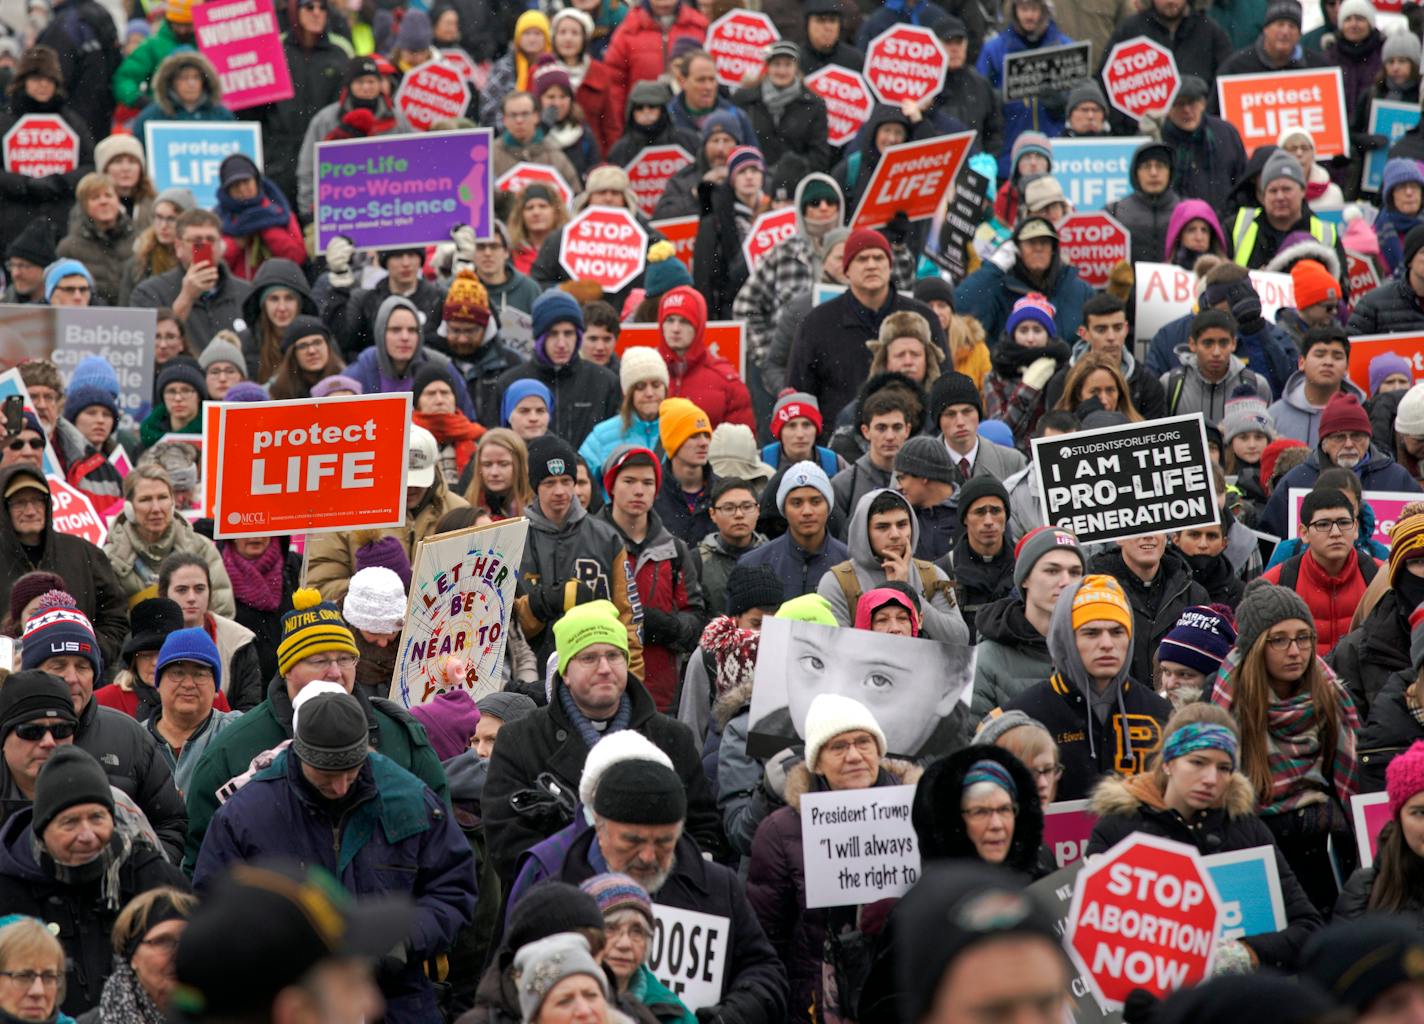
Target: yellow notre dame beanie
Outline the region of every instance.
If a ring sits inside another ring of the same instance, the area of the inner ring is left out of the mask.
[[[309,656],[328,651],[345,652],[359,657],[360,653],[352,633],[334,604],[323,602],[319,591],[313,588],[300,588],[292,594],[293,610],[282,617],[282,637],[277,650],[279,674],[285,675],[296,663]]]
[[[1076,629],[1091,621],[1103,620],[1121,623],[1131,635],[1133,628],[1132,610],[1121,584],[1111,575],[1091,574],[1084,577],[1072,603],[1071,612],[1072,629]]]
[[[569,609],[553,626],[558,658],[558,668],[561,675],[566,672],[569,661],[586,647],[596,643],[610,644],[622,650],[626,656],[629,649],[627,629],[620,618],[618,608],[608,600],[597,600]]]

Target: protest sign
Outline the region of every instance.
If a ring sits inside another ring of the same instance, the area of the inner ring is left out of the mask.
[[[647,235],[632,211],[619,207],[589,206],[573,218],[564,229],[559,252],[560,264],[575,280],[595,280],[607,293],[616,293],[633,283],[643,273],[647,247]]]
[[[5,171],[26,177],[38,178],[72,172],[79,166],[80,142],[78,134],[59,113],[29,113],[21,116],[3,136],[3,162]]]
[[[1370,257],[1347,251],[1346,253],[1349,303],[1353,305],[1380,284],[1379,273],[1374,261]]]
[[[1080,860],[1084,857],[1092,829],[1098,818],[1089,810],[1090,800],[1080,800],[1055,802],[1044,808],[1044,828],[1043,841],[1053,853],[1057,866],[1061,868]]]
[[[6,412],[5,418],[0,418],[0,436],[22,423],[19,411],[25,409],[34,410],[33,402],[17,368],[9,368],[0,373],[0,408]],[[46,436],[42,459],[42,469],[47,476],[63,474],[63,470],[48,438]],[[20,410],[15,410],[15,416],[12,421],[8,415],[10,410],[4,406],[4,400],[17,395],[21,400]]]
[[[406,72],[395,94],[394,105],[416,131],[429,131],[435,123],[464,117],[471,100],[471,94],[461,73],[438,57]],[[428,166],[441,166],[431,162]]]
[[[406,518],[405,495],[411,395],[403,393],[246,403],[218,403],[216,480],[212,513],[215,539],[404,526]]]
[[[461,47],[442,47],[439,52],[441,61],[458,72],[467,83],[475,83],[479,73],[479,66],[467,51]],[[475,86],[479,88],[482,82]]]
[[[893,26],[876,36],[867,47],[863,73],[867,84],[879,101],[899,108],[906,99],[918,104],[943,90],[948,67],[948,57],[936,34],[926,27],[902,23]]]
[[[727,967],[731,925],[729,918],[653,903],[654,927],[649,943],[646,965],[658,980],[675,994],[687,1008],[694,1011],[716,1005],[722,1001],[724,973]]]
[[[956,281],[962,281],[968,271],[968,248],[975,237],[978,227],[992,206],[989,179],[975,171],[966,162],[956,177],[936,233],[933,229],[926,241],[925,254],[936,264],[949,272]]]
[[[1379,831],[1392,820],[1388,799],[1388,792],[1380,792],[1352,795],[1351,808],[1361,867],[1372,867],[1378,850]]]
[[[714,60],[719,84],[732,88],[740,87],[749,79],[759,79],[764,71],[766,50],[781,37],[770,17],[760,11],[733,9],[712,22],[707,31],[706,50]]]
[[[316,147],[314,212],[317,250],[322,252],[333,235],[346,235],[358,249],[416,247],[448,241],[452,224],[469,224],[479,240],[493,237],[491,135],[489,128],[320,143]]]
[[[750,714],[748,752],[754,757],[766,757],[801,742],[806,713],[816,694],[830,692],[852,697],[868,707],[882,727],[889,753],[914,758],[941,747],[951,712],[974,680],[974,648],[923,639],[880,634],[872,650],[855,631],[806,622],[767,618],[761,635]]]
[[[1222,899],[1223,911],[1219,937],[1221,941],[1279,931],[1285,928],[1287,923],[1274,846],[1270,845],[1250,849],[1227,852],[1204,857],[1203,861]]]
[[[681,146],[673,144],[644,147],[626,167],[631,189],[644,216],[651,217],[669,182],[674,175],[693,161],[693,156]]]
[[[1191,313],[1195,300],[1195,279],[1190,271],[1171,264],[1137,262],[1134,266],[1136,315],[1135,322],[1135,337],[1139,340],[1150,340],[1165,324]]]
[[[1424,332],[1403,332],[1391,334],[1359,335],[1350,339],[1351,356],[1350,379],[1368,395],[1370,391],[1368,369],[1370,361],[1381,354],[1390,353],[1400,356],[1410,364],[1412,378],[1416,383],[1424,379]]]
[[[1164,111],[1170,107],[1181,84],[1181,79],[1172,51],[1154,40],[1143,36],[1138,36],[1119,43],[1113,47],[1104,63],[1102,77],[1108,101],[1116,110],[1136,120],[1151,111]]]
[[[842,146],[850,142],[868,121],[874,106],[874,98],[861,72],[830,63],[804,79],[804,85],[824,101],[827,109],[828,141],[833,146]]]
[[[1132,192],[1130,173],[1132,158],[1138,148],[1148,140],[1142,137],[1109,138],[1056,138],[1051,141],[1053,176],[1061,185],[1075,211],[1086,212],[1101,210],[1108,204],[1124,198]]]
[[[920,871],[920,858],[911,813],[915,785],[805,793],[800,802],[806,906],[810,908],[859,905],[901,896],[916,882]]]
[[[1003,98],[1006,102],[1035,100],[1044,93],[1065,93],[1078,83],[1093,77],[1091,62],[1091,42],[1084,41],[1007,53],[1003,61]]]
[[[967,156],[976,134],[970,131],[909,142],[890,147],[884,151],[862,196],[851,223],[852,228],[876,228],[889,224],[898,212],[904,212],[911,221],[929,219],[937,213]]]
[[[1388,140],[1385,146],[1367,151],[1365,158],[1360,189],[1366,192],[1377,192],[1381,189],[1384,166],[1387,161],[1389,149],[1409,130],[1418,124],[1421,115],[1420,104],[1373,99],[1367,130],[1370,135],[1382,135]]]
[[[1073,533],[1082,544],[1097,543],[1218,523],[1218,508],[1201,412],[1140,422],[1079,431],[1069,435],[1033,439],[1033,463],[1045,512],[1045,521]]]
[[[1294,286],[1290,274],[1260,270],[1250,270],[1249,278],[1259,297],[1262,308],[1261,317],[1269,322],[1274,322],[1276,314],[1281,308],[1294,308]]]
[[[294,92],[272,0],[208,0],[192,8],[193,27],[200,51],[214,67],[220,79],[222,104],[230,110],[239,110],[293,98]]]
[[[216,206],[221,162],[232,153],[241,153],[249,157],[260,170],[264,166],[260,123],[247,121],[195,123],[191,122],[149,121],[144,124],[145,146],[148,157],[148,170],[156,190],[160,193],[171,188],[184,188],[192,192],[199,208],[210,208]]]
[[[209,402],[202,406],[202,439],[204,456],[201,475],[204,507],[215,508],[215,492],[217,477],[217,462],[219,450],[217,441],[221,410],[221,403]]]
[[[1264,145],[1274,145],[1286,129],[1302,129],[1314,139],[1317,159],[1348,155],[1350,150],[1341,71],[1338,67],[1329,67],[1218,76],[1216,80],[1221,116],[1235,126],[1240,134],[1248,156]]]
[[[1059,252],[1063,262],[1076,268],[1080,279],[1093,288],[1101,289],[1107,286],[1112,269],[1120,262],[1131,260],[1131,241],[1129,232],[1120,222],[1104,211],[1091,212],[1074,212],[1058,224]]]
[[[706,326],[703,339],[710,354],[725,359],[737,369],[740,377],[745,377],[746,368],[745,323],[741,321],[710,321]],[[658,325],[654,323],[631,323],[623,323],[614,351],[620,358],[630,348],[638,346],[656,347],[662,342]]]
[[[651,226],[663,235],[664,239],[673,244],[676,250],[676,256],[690,272],[692,268],[696,233],[701,220],[697,215],[664,219],[650,222]]]
[[[91,499],[81,491],[58,476],[47,476],[52,501],[51,522],[52,528],[60,533],[83,538],[98,547],[102,546],[107,536],[108,531],[104,518],[98,514]]]
[[[1077,878],[1086,865],[1082,859],[1072,862],[1027,887],[1026,892],[1050,914],[1054,922],[1055,930],[1061,939],[1066,932]],[[1076,973],[1069,984],[1073,1002],[1072,1017],[1074,1024],[1120,1024],[1122,1016],[1120,1011],[1104,1009],[1092,993],[1090,984],[1085,973]]]
[[[521,162],[517,163],[497,179],[495,183],[497,190],[519,194],[532,184],[540,184],[549,187],[558,197],[565,209],[570,207],[576,194],[558,171],[550,165]]]
[[[1104,1007],[1120,1009],[1132,989],[1142,988],[1161,999],[1183,986],[1199,983],[1212,973],[1223,913],[1222,900],[1195,847],[1136,832],[1099,857],[1089,861],[1077,876],[1065,944],[1074,963],[1085,973],[1095,995]]]
[[[1375,529],[1371,539],[1387,547],[1391,544],[1390,534],[1404,506],[1421,500],[1420,493],[1376,490],[1364,490],[1362,500],[1373,511],[1375,518]],[[1309,492],[1309,488],[1291,487],[1288,494],[1288,518],[1287,535],[1292,538],[1299,537],[1300,511],[1305,497]]]
[[[412,566],[408,604],[390,689],[390,699],[406,707],[424,704],[449,687],[453,680],[446,663],[453,657],[461,666],[452,676],[476,699],[502,687],[503,658],[529,522],[522,518],[427,537],[418,544]]]
[[[760,262],[777,244],[797,233],[799,225],[799,212],[795,206],[788,206],[758,215],[742,244],[742,250],[749,271],[754,271]]]

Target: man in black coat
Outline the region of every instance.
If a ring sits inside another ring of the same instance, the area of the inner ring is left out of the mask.
[[[1424,254],[1424,226],[1416,226],[1406,234],[1403,252],[1405,271],[1402,276],[1383,283],[1365,295],[1353,308],[1347,327],[1349,335],[1404,332],[1424,329]]]
[[[833,64],[858,71],[863,67],[864,53],[845,41],[842,0],[805,0],[803,7],[806,40],[801,49],[801,67],[807,75]]]
[[[937,25],[936,31],[944,46],[949,61],[944,87],[936,96],[930,111],[931,117],[942,113],[979,132],[977,143],[985,153],[999,153],[1003,147],[1003,111],[999,93],[970,63],[968,30],[964,21],[953,15],[949,15]]]
[[[1119,358],[1121,371],[1127,382],[1133,406],[1144,419],[1156,419],[1166,415],[1166,396],[1158,375],[1154,374],[1144,362],[1135,358],[1127,342],[1129,327],[1125,305],[1119,298],[1099,292],[1083,304],[1082,321],[1073,349],[1072,360],[1048,381],[1044,391],[1046,408],[1053,408],[1062,394],[1068,376],[1074,364],[1088,354],[1103,354]]]
[[[1106,43],[1100,59],[1097,75],[1101,79],[1107,57],[1117,44],[1139,37],[1145,37],[1159,43],[1173,53],[1180,76],[1196,76],[1212,88],[1219,69],[1232,53],[1230,38],[1222,28],[1204,12],[1195,12],[1189,0],[1151,0],[1146,9],[1121,21]],[[1114,110],[1109,113],[1116,134],[1133,135],[1136,126],[1124,115]]]
[[[1175,153],[1173,187],[1182,198],[1201,199],[1213,207],[1223,224],[1228,223],[1227,213],[1231,207],[1230,196],[1246,169],[1247,159],[1243,143],[1236,128],[1224,119],[1206,112],[1209,90],[1205,80],[1193,75],[1185,75],[1178,93],[1162,124],[1162,139]]]
[[[752,123],[766,164],[774,166],[787,152],[799,154],[812,168],[829,167],[831,150],[827,137],[828,129],[826,104],[821,98],[806,88],[800,77],[799,48],[792,41],[782,40],[771,46],[766,63],[766,73],[760,83],[737,90],[732,96],[733,103],[745,110]]]
[[[1232,54],[1218,68],[1217,75],[1228,75],[1296,70],[1331,66],[1331,61],[1318,52],[1300,46],[1302,19],[1302,5],[1294,0],[1274,0],[1267,7],[1262,30],[1256,41]]]
[[[120,44],[112,14],[96,0],[56,0],[51,20],[35,40],[35,44],[51,47],[58,54],[70,107],[86,122],[91,139],[100,140],[111,134],[114,100],[111,79],[121,60]]]

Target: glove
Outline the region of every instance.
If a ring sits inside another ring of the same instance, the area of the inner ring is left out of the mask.
[[[530,610],[536,618],[546,623],[553,622],[574,606],[594,600],[594,594],[587,584],[580,581],[566,580],[538,584],[530,589],[528,596]]]
[[[377,978],[392,982],[401,976],[407,967],[408,959],[408,952],[403,941],[378,960],[375,966],[375,974]]]
[[[475,260],[476,244],[476,237],[472,228],[466,224],[456,224],[451,229],[450,235],[455,245],[455,258],[457,266],[461,264],[472,266]]]
[[[997,247],[987,260],[997,267],[1005,274],[1009,273],[1017,261],[1019,256],[1016,244],[1010,239]]]
[[[331,240],[326,248],[325,256],[331,285],[336,288],[351,288],[355,282],[355,276],[351,268],[355,247],[349,238],[338,235]]]
[[[1022,377],[1024,384],[1037,390],[1041,390],[1056,371],[1057,363],[1052,357],[1044,356],[1036,360],[1023,370]]]
[[[659,609],[643,607],[643,634],[646,642],[659,645],[672,645],[680,640],[680,622],[676,614]]]
[[[889,223],[882,228],[882,233],[892,246],[903,246],[907,244],[912,227],[910,220],[904,211],[897,211]]]
[[[374,113],[370,110],[363,108],[355,108],[342,116],[341,123],[353,133],[360,136],[369,136],[375,125]]]
[[[1262,305],[1259,297],[1253,289],[1246,294],[1234,300],[1231,309],[1232,315],[1236,319],[1240,333],[1245,336],[1251,336],[1259,333],[1267,326],[1262,316]]]
[[[725,1024],[720,1004],[702,1008],[694,1012],[699,1024]]]
[[[762,788],[775,807],[786,803],[785,794],[788,775],[793,768],[804,762],[804,756],[798,748],[788,748],[766,760]]]
[[[1238,940],[1233,939],[1219,943],[1213,972],[1215,976],[1251,974],[1256,968],[1256,959],[1248,946]]]

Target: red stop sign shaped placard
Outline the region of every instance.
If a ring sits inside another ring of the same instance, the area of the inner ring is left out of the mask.
[[[867,49],[864,71],[865,79],[879,101],[898,107],[905,99],[918,102],[938,92],[943,88],[947,71],[947,56],[935,33],[927,28],[906,24],[892,26],[874,38]]]
[[[32,113],[23,115],[3,136],[3,159],[5,170],[28,177],[38,178],[71,172],[77,168],[80,151],[80,140],[74,129],[58,113]]]
[[[743,243],[743,252],[749,271],[754,271],[762,258],[784,239],[796,233],[798,226],[798,210],[793,206],[761,214],[752,225]]]
[[[90,498],[66,481],[54,476],[47,476],[47,480],[52,500],[52,526],[58,532],[82,538],[97,546],[102,546],[106,539],[108,531],[104,519],[98,515]]]
[[[693,156],[679,145],[660,145],[643,148],[626,167],[632,191],[644,216],[651,217],[672,176],[693,161]]]
[[[1184,986],[1199,983],[1212,972],[1223,911],[1222,900],[1195,847],[1136,832],[1103,855],[1094,859],[1078,874],[1064,942],[1070,954],[1105,1009],[1120,1009],[1131,990],[1142,987],[1161,998]]]
[[[736,9],[728,12],[709,26],[706,42],[706,50],[714,59],[719,83],[731,87],[741,86],[746,75],[759,76],[764,68],[767,49],[781,37],[768,15],[755,11]]]
[[[592,280],[598,282],[606,292],[617,293],[632,283],[644,269],[647,246],[647,234],[631,211],[616,207],[590,206],[577,215],[565,228],[560,249],[560,263],[574,280]]]
[[[458,118],[464,115],[470,103],[470,94],[461,71],[438,58],[408,71],[396,92],[395,104],[413,127],[420,131],[426,131],[438,121]]]
[[[1079,278],[1097,290],[1106,287],[1113,267],[1122,260],[1131,261],[1131,245],[1130,232],[1106,211],[1072,213],[1058,225],[1060,254],[1062,261],[1077,268]]]
[[[1147,112],[1169,109],[1180,87],[1180,77],[1173,53],[1152,39],[1139,36],[1115,45],[1104,64],[1102,75],[1108,100],[1114,108],[1130,117],[1138,119]]]
[[[864,78],[859,72],[836,65],[828,65],[804,78],[804,83],[809,90],[822,98],[827,107],[828,127],[828,140],[832,146],[841,146],[851,141],[870,118],[874,104],[874,99]]]
[[[566,209],[571,207],[575,194],[572,189],[559,172],[550,165],[519,162],[498,178],[495,186],[502,191],[521,192],[532,184],[542,184],[551,188],[560,199]]]

